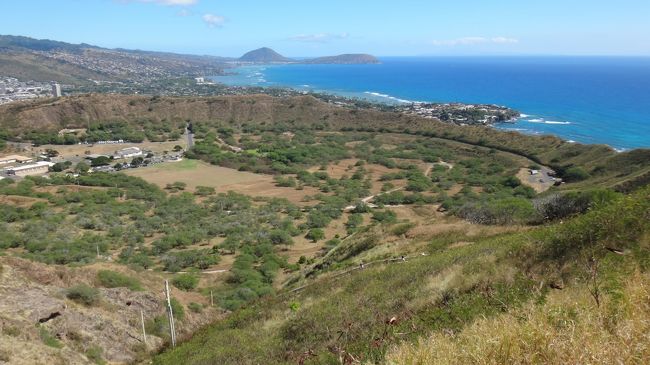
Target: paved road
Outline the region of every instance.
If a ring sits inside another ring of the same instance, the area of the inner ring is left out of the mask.
[[[187,142],[187,150],[190,150],[194,145],[194,134],[189,131],[190,130],[186,128]]]

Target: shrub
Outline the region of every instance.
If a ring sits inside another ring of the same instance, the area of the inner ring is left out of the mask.
[[[92,345],[94,346],[90,346],[85,352],[85,355],[91,360],[97,364],[106,364],[106,362],[103,358],[102,353],[103,355],[103,349],[96,345]]]
[[[186,273],[188,274],[182,274],[175,276],[172,280],[172,284],[179,289],[186,291],[191,291],[197,287],[199,281],[198,277],[193,274]]]
[[[44,327],[39,327],[39,336],[43,343],[48,346],[55,348],[62,348],[63,344]]]
[[[199,196],[203,196],[214,195],[216,190],[215,189],[214,187],[201,186],[197,186],[194,194]]]
[[[176,299],[172,297],[170,301],[173,313],[175,319],[183,321],[182,320],[184,319],[185,313],[184,309],[181,303],[176,300]]]
[[[269,237],[269,238],[274,245],[289,245],[293,244],[293,240],[290,234],[287,232],[283,230],[277,229],[275,229],[270,232]]]
[[[178,191],[185,190],[187,184],[183,182],[173,182],[175,183],[167,184],[165,188],[165,189],[174,192]]]
[[[316,242],[324,238],[325,238],[325,234],[323,230],[319,228],[316,228],[312,229],[307,233],[306,238],[310,239],[314,242]]]
[[[383,211],[374,211],[372,214],[372,219],[378,222],[387,224],[395,222],[396,218],[396,214],[393,211],[387,210]]]
[[[112,288],[125,287],[131,290],[135,291],[139,291],[143,290],[140,282],[135,278],[116,272],[108,270],[102,270],[97,273],[97,278],[101,286],[108,288]]]
[[[76,302],[89,306],[99,303],[100,299],[100,294],[97,289],[84,284],[80,284],[70,288],[66,292],[66,297]]]
[[[590,175],[583,169],[579,167],[571,167],[564,171],[564,172],[562,176],[566,182],[576,182],[584,180],[590,177]]]
[[[405,234],[412,228],[416,225],[412,223],[404,223],[406,224],[402,224],[398,225],[391,230],[391,233],[396,236],[401,236]]]
[[[201,303],[191,302],[188,306],[189,310],[195,313],[201,313],[203,310],[203,305],[199,304]]]

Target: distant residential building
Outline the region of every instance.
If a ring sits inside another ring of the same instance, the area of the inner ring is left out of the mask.
[[[57,98],[62,96],[61,88],[60,84],[56,83],[52,84],[52,95]]]
[[[23,176],[42,175],[47,173],[52,163],[45,161],[40,161],[33,164],[29,164],[25,165],[17,166],[7,169],[7,175]]]
[[[27,163],[31,163],[33,160],[32,158],[19,155],[7,155],[9,156],[0,157],[0,165],[16,163],[23,164]]]
[[[85,158],[89,160],[93,160],[98,158],[103,157],[109,158],[111,156],[100,154],[89,154],[85,155]]]
[[[201,84],[205,83],[205,81],[204,77],[196,77],[195,80],[197,84]]]
[[[141,149],[137,147],[128,147],[130,148],[125,148],[116,152],[114,156],[115,159],[123,159],[137,157],[143,156],[143,153]]]
[[[67,129],[63,129],[58,132],[59,135],[72,134],[83,134],[87,131],[86,130],[85,128],[71,129],[65,128]]]

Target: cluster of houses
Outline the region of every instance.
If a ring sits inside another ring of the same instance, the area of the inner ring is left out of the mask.
[[[111,154],[88,153],[81,157],[71,157],[70,162],[74,163],[84,159],[88,160],[92,166],[91,171],[100,172],[112,172],[120,169],[143,167],[150,165],[171,161],[178,161],[182,159],[183,155],[182,149],[160,155],[155,155],[150,151],[144,151],[138,147],[133,146],[120,149]],[[21,155],[14,154],[0,157],[0,179],[33,176],[41,176],[47,174],[56,162],[63,162],[67,159],[60,158],[52,160],[52,156],[47,154],[40,155],[38,159]],[[104,144],[123,143],[123,141],[103,141]],[[102,163],[94,163],[96,159],[103,159]]]

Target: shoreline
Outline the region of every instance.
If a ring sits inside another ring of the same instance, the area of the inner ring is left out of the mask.
[[[444,103],[453,100],[468,104],[480,101],[484,103],[494,101],[520,111],[521,115],[501,127],[508,128],[518,128],[524,134],[548,134],[586,144],[606,144],[619,152],[639,148],[650,148],[648,126],[635,110],[622,109],[616,104],[628,100],[624,99],[602,105],[597,97],[583,97],[573,91],[567,93],[560,90],[556,96],[537,100],[534,92],[517,93],[497,91],[491,94],[488,89],[496,88],[520,90],[522,86],[512,85],[511,81],[496,84],[474,83],[465,76],[453,74],[447,78],[437,79],[424,75],[421,81],[412,72],[402,76],[392,75],[403,69],[402,64],[392,64],[388,61],[376,68],[361,69],[361,76],[356,77],[357,71],[349,71],[345,68],[315,68],[297,67],[294,71],[288,67],[263,65],[249,66],[228,70],[239,75],[226,77],[216,76],[210,78],[219,83],[230,86],[264,88],[286,88],[298,93],[313,93],[326,94],[389,106],[403,106],[426,101]],[[496,74],[485,69],[487,80],[493,81],[500,76],[498,68]],[[343,83],[331,78],[347,76],[353,77],[350,82]],[[468,68],[467,72],[481,72],[481,68]],[[540,83],[541,90],[552,90]],[[540,80],[534,73],[530,80]],[[548,85],[552,85],[559,80],[550,80]],[[450,83],[458,77],[459,84]],[[428,66],[424,66],[420,70],[426,71]],[[432,83],[428,91],[429,79]]]

